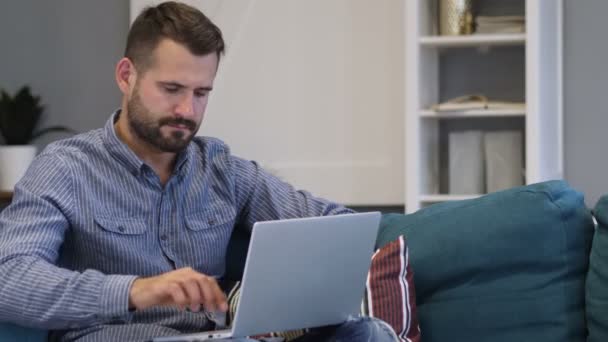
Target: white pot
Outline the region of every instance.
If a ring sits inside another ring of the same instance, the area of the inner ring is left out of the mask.
[[[13,191],[15,185],[23,176],[36,155],[37,150],[35,145],[0,145],[0,191]]]

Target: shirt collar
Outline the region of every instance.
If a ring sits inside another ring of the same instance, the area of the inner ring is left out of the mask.
[[[125,166],[132,174],[139,175],[146,164],[121,140],[117,136],[114,125],[120,114],[121,110],[117,109],[107,121],[104,128],[103,142],[106,148],[112,156]],[[178,154],[176,163],[174,169],[174,174],[183,175],[187,168],[188,163],[193,153],[193,144],[189,144],[186,149]]]
[[[194,152],[194,148],[193,143],[189,143],[187,147],[177,155],[177,158],[173,173],[178,175],[183,176],[187,173],[189,162],[192,158]]]

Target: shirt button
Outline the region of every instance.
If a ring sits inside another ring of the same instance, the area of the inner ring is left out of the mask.
[[[209,219],[208,222],[209,225],[215,225],[215,220],[213,219]]]
[[[163,235],[165,234],[161,235],[160,239],[163,241],[166,241],[168,237],[166,236],[168,235]]]
[[[118,229],[120,232],[124,232],[125,230],[126,229],[122,226],[119,226]]]

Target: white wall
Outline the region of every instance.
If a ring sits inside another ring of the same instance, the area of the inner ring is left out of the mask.
[[[114,110],[120,107],[120,93],[114,80],[114,65],[123,54],[128,26],[128,3],[123,0],[86,1],[60,0],[49,1],[27,0],[13,1],[0,1],[0,88],[13,93],[23,85],[29,85],[33,93],[40,96],[45,109],[40,128],[57,125],[65,125],[82,132],[102,126]],[[54,139],[63,138],[65,134],[58,133],[45,136],[34,142],[41,148]]]
[[[571,1],[567,0],[564,3],[565,18],[564,39],[564,107],[565,115],[564,119],[565,135],[564,139],[565,149],[565,177],[571,185],[584,193],[588,206],[593,207],[598,199],[603,195],[608,194],[608,163],[605,152],[608,145],[608,112],[606,108],[608,73],[608,44],[606,37],[608,26],[605,17],[608,12],[608,1],[597,0]]]
[[[300,187],[319,195],[352,205],[403,204],[403,196],[403,5],[401,0],[378,1],[358,0],[199,0],[188,2],[203,10],[224,32],[228,46],[227,55],[222,62],[201,134],[220,137],[231,145],[235,154],[259,161],[272,172]],[[131,17],[135,17],[146,0],[133,0]]]
[[[100,127],[112,111],[120,105],[120,96],[113,79],[113,68],[122,53],[128,28],[129,3],[123,0],[85,1],[59,0],[52,1],[21,0],[0,2],[0,40],[4,47],[0,56],[0,87],[13,91],[23,84],[30,84],[42,98],[47,107],[45,125],[66,124],[83,131]],[[603,43],[608,27],[603,18],[608,10],[608,1],[602,0],[567,1],[564,4],[565,25],[564,30],[564,81],[565,177],[573,186],[585,193],[590,207],[602,195],[608,193],[608,163],[602,154],[608,144],[605,132],[608,128],[608,119],[603,101],[607,76],[608,45]],[[398,8],[403,0],[390,0],[374,1],[352,0],[353,6],[370,7],[370,15],[386,7],[396,8],[387,12],[387,17],[370,26],[369,32],[379,29],[381,34],[395,46],[390,48],[391,53],[379,53],[374,68],[386,67],[386,59],[399,60],[404,55],[399,47],[402,30],[396,27],[402,12]],[[383,147],[375,147],[380,155],[403,155],[396,152],[404,145],[396,135],[402,125],[398,117],[383,121],[382,127],[390,126],[386,133],[388,143]],[[403,91],[395,78],[395,86],[385,91],[391,108],[400,106]],[[215,121],[222,116],[233,115],[211,108],[203,133],[211,134],[211,129],[220,129]],[[298,6],[316,6],[321,8],[332,0],[302,0]],[[377,101],[377,107],[390,106],[382,103],[382,96],[369,96],[367,102]],[[229,85],[224,97],[231,97],[231,89],[244,88],[238,83]],[[403,176],[388,179],[398,190],[403,188],[399,183]],[[237,153],[252,158],[244,147],[234,146]],[[319,96],[314,88],[301,93],[310,97]],[[354,98],[355,108],[365,108],[358,98]],[[240,122],[254,111],[240,112]],[[277,42],[275,49],[278,56],[285,53]],[[377,182],[372,178],[360,180],[361,184]],[[362,22],[361,12],[351,21]],[[261,121],[264,117],[255,113],[250,116]],[[363,114],[372,116],[377,113],[360,110]],[[397,75],[402,72],[397,65],[393,74]],[[233,98],[245,106],[235,92]],[[238,81],[249,82],[244,78],[234,76]],[[228,5],[235,0],[219,0]],[[363,41],[376,41],[364,35]],[[395,26],[389,33],[385,25]],[[363,189],[356,183],[352,190]],[[232,140],[229,133],[225,140]],[[231,29],[223,27],[224,33]],[[231,42],[230,51],[235,52]],[[259,90],[253,89],[260,97]]]

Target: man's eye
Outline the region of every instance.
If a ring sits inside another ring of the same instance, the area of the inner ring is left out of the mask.
[[[174,87],[165,87],[165,91],[169,93],[177,93],[179,89],[180,88]]]
[[[208,92],[195,92],[195,96],[199,98],[203,98],[203,97],[207,96]]]

